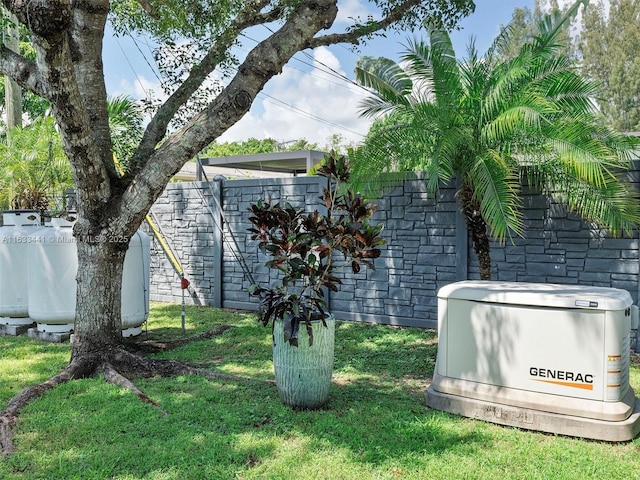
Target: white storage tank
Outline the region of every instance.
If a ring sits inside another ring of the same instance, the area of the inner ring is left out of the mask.
[[[629,384],[630,334],[633,307],[631,296],[626,290],[589,286],[479,281],[463,281],[444,286],[438,293],[438,351],[433,381],[427,391],[427,404],[433,408],[506,425],[607,441],[628,441],[640,432],[640,406]]]
[[[6,325],[30,325],[34,321],[28,317],[28,279],[27,275],[28,263],[27,243],[29,235],[42,228],[40,222],[40,215],[34,210],[8,210],[3,213],[3,225],[0,229],[0,322]]]
[[[124,263],[121,296],[122,333],[124,337],[134,336],[141,333],[141,327],[148,318],[149,308],[150,257],[150,240],[147,234],[139,229],[131,239]]]
[[[77,286],[76,279],[78,264],[76,242],[72,232],[73,222],[58,218],[52,220],[52,227],[37,231],[30,243],[29,268],[29,291],[32,296],[29,302],[29,314],[37,323],[37,330],[41,332],[64,333],[73,331],[76,311],[76,296]],[[150,242],[148,236],[139,230],[132,238],[125,259],[123,269],[121,309],[123,336],[131,336],[141,334],[141,326],[148,319],[149,306]]]
[[[44,228],[29,236],[28,251],[28,314],[37,323],[37,331],[51,333],[67,333],[73,331],[75,316],[77,260],[77,251],[75,239],[73,235],[73,222],[62,218],[53,218],[50,226]]]

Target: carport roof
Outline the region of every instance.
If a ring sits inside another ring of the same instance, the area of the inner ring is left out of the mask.
[[[260,154],[233,156],[229,156],[210,158],[198,158],[199,162],[204,166],[211,166],[222,168],[284,173],[293,175],[308,174],[312,167],[321,161],[325,157],[326,152],[311,150],[301,150],[299,151],[292,151]]]

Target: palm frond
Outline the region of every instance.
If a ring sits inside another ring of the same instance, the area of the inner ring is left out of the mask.
[[[485,220],[490,230],[492,237],[501,243],[505,243],[506,239],[511,238],[513,233],[519,236],[524,236],[524,226],[521,201],[519,193],[520,187],[519,178],[509,166],[508,162],[496,150],[487,150],[483,156],[474,159],[466,181],[471,185],[479,202],[482,216]]]
[[[491,69],[496,68],[494,62],[498,59],[504,58],[513,41],[513,38],[516,32],[516,25],[511,22],[502,28],[499,34],[495,37],[484,56],[485,62],[489,65]]]
[[[430,29],[431,57],[431,61],[433,72],[432,84],[435,101],[443,107],[454,108],[458,105],[463,95],[459,67],[448,32],[442,30]]]
[[[0,204],[1,208],[7,208],[20,196],[43,198],[61,193],[73,185],[73,180],[70,165],[62,149],[60,135],[55,131],[54,119],[50,117],[44,117],[37,120],[27,127],[13,129],[11,137],[11,143],[0,144]]]
[[[401,56],[401,63],[405,65],[406,71],[410,74],[412,78],[419,78],[424,79],[433,77],[432,61],[431,56],[431,49],[429,44],[420,39],[412,38],[414,39],[408,39],[406,44],[403,45],[405,49]]]
[[[392,62],[385,64],[385,69],[376,69],[368,70],[360,66],[356,66],[355,72],[357,81],[365,87],[373,90],[376,94],[360,103],[360,111],[362,116],[375,116],[392,110],[398,105],[408,105],[407,97],[411,92],[413,83],[405,71],[398,65]]]
[[[546,48],[553,45],[562,29],[567,28],[569,23],[575,18],[578,13],[580,6],[586,7],[590,0],[577,0],[568,8],[564,14],[557,11],[544,16],[539,25],[540,34],[534,38],[534,43],[537,48]]]
[[[572,172],[568,168],[565,170],[557,169],[551,182],[544,186],[546,193],[586,220],[608,230],[611,235],[616,237],[622,234],[632,235],[634,230],[640,223],[640,197],[638,191],[609,171],[604,179],[599,185],[574,177]]]

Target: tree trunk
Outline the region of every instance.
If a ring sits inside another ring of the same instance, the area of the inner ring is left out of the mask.
[[[77,359],[86,355],[109,355],[115,345],[122,345],[121,320],[121,296],[122,274],[128,240],[100,236],[92,238],[77,238],[78,262],[76,313],[72,359]]]
[[[464,182],[456,194],[462,212],[465,216],[472,240],[474,250],[478,258],[481,280],[491,280],[491,269],[490,246],[489,239],[487,233],[487,223],[481,215],[479,201],[475,198],[472,189]]]

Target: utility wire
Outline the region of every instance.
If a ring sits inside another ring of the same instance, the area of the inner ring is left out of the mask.
[[[142,50],[138,44],[137,40],[127,29],[126,33],[131,39],[148,66],[160,83],[162,84],[163,82],[159,75],[158,70],[158,66],[155,62],[155,67],[151,65],[146,55]]]
[[[291,59],[308,66],[325,74],[340,80],[339,84],[335,82],[330,82],[348,89],[347,85],[354,86],[368,94],[370,92],[366,88],[314,57],[307,52],[302,51],[301,53],[310,59],[311,59],[312,63],[299,58],[294,55]],[[295,69],[307,74],[329,81],[325,76],[320,76],[313,73],[297,69]],[[258,44],[260,41],[245,34],[240,35]],[[326,70],[318,67],[316,63],[326,68]],[[273,33],[273,30],[265,26],[269,31]],[[248,50],[242,49],[241,50],[248,52]]]
[[[328,70],[323,72],[329,73],[338,78],[363,90],[368,93],[370,93],[366,88],[327,65],[323,62],[314,57],[305,51],[299,52],[306,56],[314,62],[319,64]],[[271,34],[275,33],[273,29],[268,26],[264,24],[262,26],[267,29]],[[315,66],[315,64],[311,64],[311,68],[316,68],[322,71],[324,71]],[[298,61],[303,61],[298,59]]]
[[[276,103],[278,105],[296,113],[298,113],[309,118],[341,129],[362,137],[365,137],[362,133],[352,130],[342,125],[335,123],[312,114],[287,103],[280,100],[263,92],[261,92],[257,95],[267,97],[267,100],[272,100],[272,103]]]
[[[323,73],[336,78],[343,83],[339,83],[332,81],[324,76],[317,75],[312,72],[306,72],[299,69],[297,70],[343,88],[349,88],[345,83],[356,86],[368,93],[368,90],[320,61],[315,59],[306,52],[301,52],[305,55],[317,63],[327,68],[327,71],[321,69],[314,64],[306,62],[294,56],[293,59]],[[265,97],[264,100],[295,113],[305,116],[305,117],[343,130],[359,136],[364,137],[362,133],[350,129],[344,126],[313,114],[263,92],[259,92],[258,96]],[[127,34],[131,39],[158,81],[162,84],[164,82],[159,75],[157,69],[152,66],[147,57],[138,44],[138,40],[127,30]],[[145,88],[130,60],[116,37],[116,41],[136,79],[147,97],[149,93]],[[259,41],[244,34],[240,35],[259,44]],[[265,25],[264,27],[273,33],[271,29]],[[149,47],[148,43],[145,44]]]
[[[149,97],[149,93],[144,86],[132,64],[129,59],[128,56],[119,41],[119,37],[114,37],[125,59],[136,79],[136,80],[147,97]]]

